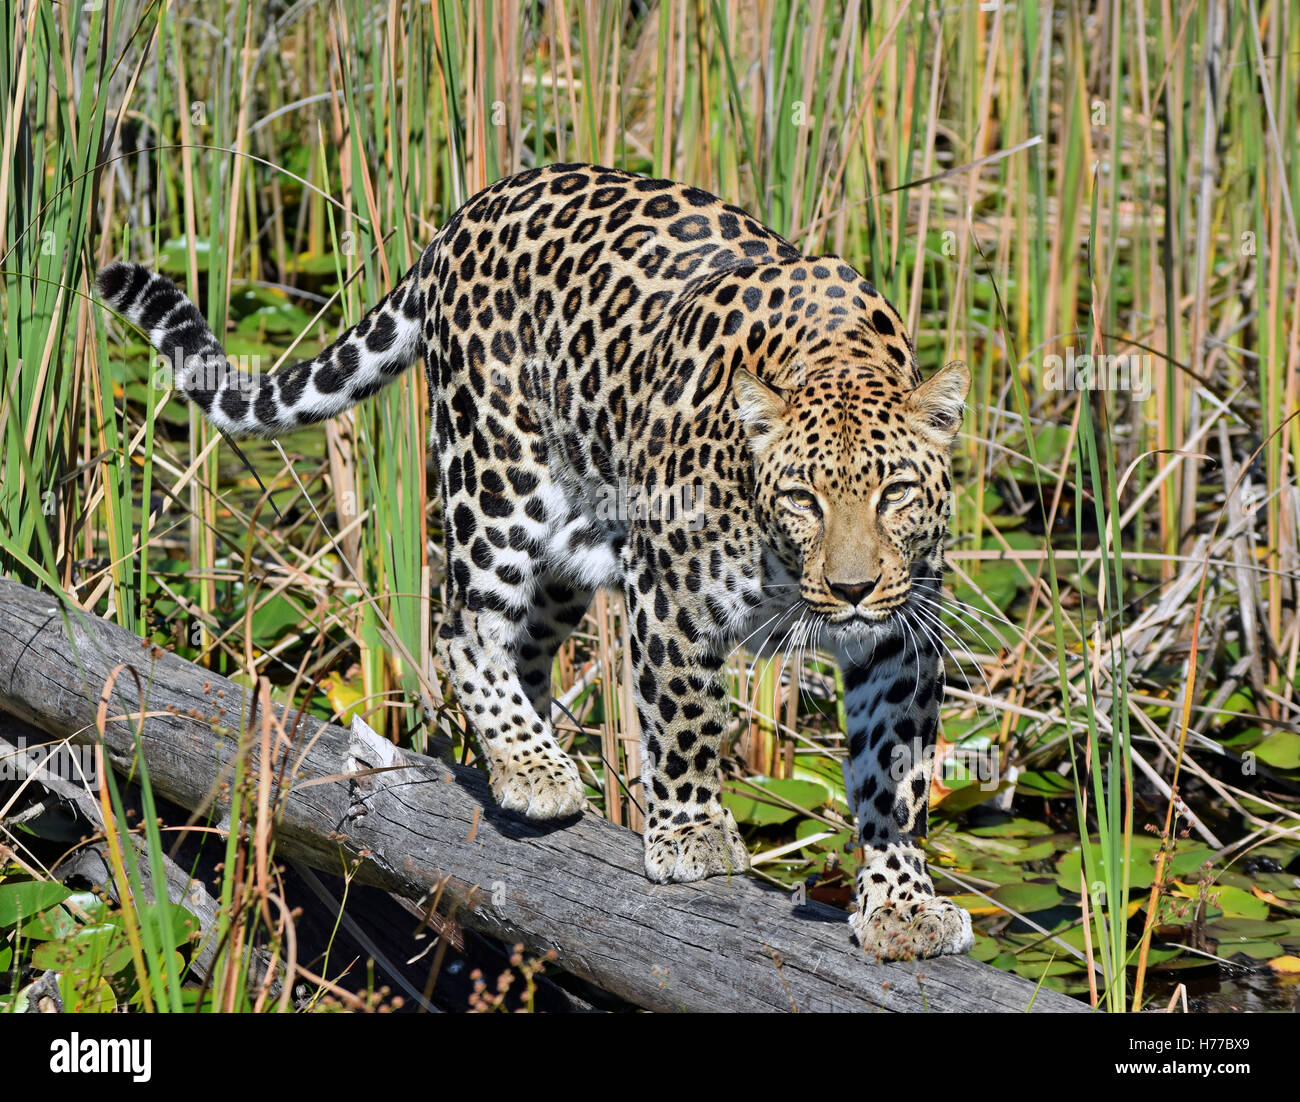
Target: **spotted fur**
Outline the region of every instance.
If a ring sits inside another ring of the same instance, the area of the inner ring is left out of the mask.
[[[899,314],[845,260],[807,257],[742,211],[701,190],[588,165],[554,165],[502,179],[457,210],[395,289],[317,358],[259,378],[234,371],[198,310],[169,280],[121,263],[99,273],[98,292],[176,363],[178,387],[223,433],[272,436],[330,417],[362,400],[422,358],[430,392],[447,543],[447,592],[437,654],[488,763],[493,793],[502,806],[535,819],[566,818],[584,809],[583,783],[551,728],[551,661],[601,585],[621,589],[627,602],[635,692],[644,740],[645,867],[653,881],[688,881],[747,868],[746,847],[720,796],[720,763],[728,720],[725,659],[741,641],[763,651],[813,643],[836,652],[845,674],[853,798],[865,851],[852,926],[866,949],[890,957],[965,951],[971,943],[969,916],[934,894],[921,849],[943,671],[922,611],[937,591],[951,498],[949,454],[970,380],[964,366],[950,366],[923,383]]]

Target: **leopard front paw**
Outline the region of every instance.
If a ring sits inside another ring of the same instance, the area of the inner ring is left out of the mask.
[[[909,960],[969,952],[974,942],[969,914],[946,899],[934,895],[902,902],[888,901],[868,913],[861,909],[849,917],[850,925],[865,952],[882,960]]]
[[[505,810],[518,813],[532,820],[549,820],[566,818],[582,812],[585,806],[585,792],[576,765],[559,747],[539,747],[519,756],[492,762],[489,769],[491,790],[497,803]]]
[[[704,821],[677,827],[650,828],[645,835],[645,866],[648,877],[655,882],[690,882],[721,874],[742,873],[748,869],[749,855],[731,812],[724,809],[717,815]]]

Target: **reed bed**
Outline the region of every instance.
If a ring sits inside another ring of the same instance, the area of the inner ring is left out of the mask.
[[[430,645],[442,581],[441,512],[426,469],[427,399],[417,372],[324,429],[232,452],[164,386],[141,335],[106,316],[89,297],[90,272],[122,255],[169,272],[202,306],[231,353],[265,369],[312,354],[387,290],[458,203],[500,176],[540,162],[593,161],[687,181],[746,207],[807,252],[845,256],[900,308],[926,372],[958,358],[976,380],[956,458],[958,488],[944,633],[949,666],[941,775],[932,789],[932,858],[941,884],[977,914],[977,956],[1116,1011],[1167,1002],[1181,980],[1215,989],[1225,960],[1285,976],[1300,944],[1300,619],[1297,615],[1300,311],[1296,311],[1300,178],[1300,11],[1290,0],[974,3],[748,0],[616,4],[466,0],[314,3],[0,0],[12,46],[0,56],[0,320],[0,567],[212,667],[330,716],[353,715],[419,750],[440,730],[471,756]],[[833,666],[814,652],[757,660],[739,650],[732,659],[736,717],[727,788],[763,878],[844,905],[855,862],[840,763],[845,751]],[[581,762],[594,812],[639,828],[639,765],[621,600],[600,598],[556,664],[557,725]],[[1259,999],[1285,1006],[1295,991],[1273,983]],[[174,982],[158,982],[155,998],[177,1000]]]

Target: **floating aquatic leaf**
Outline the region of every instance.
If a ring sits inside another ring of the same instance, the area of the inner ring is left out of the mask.
[[[49,908],[31,917],[21,926],[19,931],[21,936],[28,939],[42,941],[62,938],[70,935],[76,931],[80,923],[63,906]]]
[[[989,881],[996,885],[1020,884],[1024,882],[1026,873],[1018,863],[999,864],[981,861],[974,864],[970,867],[969,872],[981,880]]]
[[[47,941],[36,947],[31,957],[34,967],[71,973],[112,976],[131,962],[131,950],[120,921],[103,923],[83,928],[73,936],[56,941]]]
[[[16,925],[21,920],[60,903],[72,894],[69,889],[58,883],[32,880],[0,885],[0,928]]]
[[[1277,925],[1263,920],[1224,917],[1207,925],[1206,933],[1222,944],[1231,941],[1245,941],[1274,936],[1278,933]]]
[[[1027,771],[1019,776],[1016,783],[1018,791],[1049,798],[1073,796],[1074,786],[1070,778],[1054,772]]]
[[[1170,875],[1181,877],[1194,875],[1205,862],[1213,859],[1214,851],[1207,846],[1199,845],[1190,847],[1180,846],[1167,866],[1167,870]]]
[[[840,857],[845,855],[846,847],[851,848],[854,838],[852,830],[847,828],[838,832],[833,832],[829,838],[822,838],[804,848],[818,852],[833,852]],[[804,819],[798,825],[796,831],[796,839],[800,840],[812,838],[826,833],[828,829],[825,823],[810,819]]]
[[[996,900],[1011,910],[1021,913],[1027,913],[1048,909],[1055,906],[1061,902],[1061,893],[1054,883],[1021,882],[998,887],[991,893]]]
[[[135,909],[141,923],[151,923],[155,931],[164,930],[167,936],[169,948],[175,948],[186,944],[199,934],[200,925],[196,916],[187,909],[175,903],[145,902],[136,900]]]
[[[1300,734],[1288,731],[1282,731],[1269,736],[1255,746],[1252,751],[1260,760],[1273,767],[1288,770],[1300,768]]]
[[[944,811],[954,815],[991,800],[1001,792],[1010,787],[1010,782],[1001,782],[995,785],[977,781],[955,782],[950,792],[942,798],[939,805]]]
[[[842,767],[840,760],[823,757],[810,757],[796,763],[793,772],[794,779],[801,780],[820,785],[825,789],[828,799],[833,799],[847,809],[847,801],[845,797]]]
[[[1154,880],[1154,869],[1152,859],[1159,846],[1159,840],[1143,835],[1134,835],[1128,865],[1128,877],[1130,890],[1148,888]],[[1057,864],[1057,881],[1065,890],[1078,894],[1081,886],[1080,871],[1082,860],[1082,850],[1076,847],[1061,858]],[[1097,841],[1093,840],[1089,843],[1095,862],[1091,875],[1106,877],[1106,857]]]
[[[59,979],[60,996],[64,1004],[65,1011],[72,1013],[111,1013],[118,1008],[112,988],[106,979],[100,976],[65,973]]]
[[[1047,823],[1023,818],[1009,818],[1003,822],[972,828],[967,832],[978,837],[1020,837],[1035,836],[1052,833],[1052,829]]]
[[[723,804],[731,810],[737,821],[754,825],[772,825],[786,822],[798,814],[798,810],[778,803],[764,801],[759,793],[748,794],[754,787],[806,810],[811,810],[826,802],[827,795],[824,784],[796,779],[751,778],[738,792],[726,791],[723,795]]]
[[[1283,950],[1275,941],[1255,940],[1254,941],[1234,942],[1227,946],[1221,946],[1221,952],[1229,950],[1231,954],[1240,953],[1257,960],[1265,961],[1283,955]]]
[[[1236,918],[1265,919],[1270,911],[1268,903],[1239,888],[1218,883],[1207,886],[1210,912],[1216,911],[1227,917]],[[1185,898],[1193,900],[1199,899],[1200,888],[1198,884],[1174,881],[1174,892]]]

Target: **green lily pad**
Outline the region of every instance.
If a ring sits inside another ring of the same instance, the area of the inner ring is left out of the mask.
[[[1013,837],[999,838],[990,838],[970,837],[969,842],[971,850],[983,858],[1008,861],[1019,861],[1026,844],[1023,839]]]
[[[1074,784],[1070,778],[1053,772],[1025,771],[1017,780],[1017,789],[1022,792],[1048,798],[1071,796],[1074,792]]]
[[[1020,862],[1030,862],[1039,861],[1053,856],[1060,850],[1054,839],[1042,838],[1025,845],[1019,856]]]
[[[1041,962],[1031,962],[1021,961],[1012,968],[1013,972],[1023,977],[1035,980],[1043,976],[1051,977],[1071,974],[1086,966],[1073,957],[1065,958],[1059,958]]]
[[[1050,835],[1033,838],[1017,836],[983,837],[970,836],[969,841],[971,849],[980,856],[979,861],[992,860],[1003,861],[1018,868],[1028,862],[1037,861],[1055,854],[1059,849],[1057,839]]]
[[[286,333],[295,335],[311,325],[312,317],[303,310],[286,301],[278,304],[259,307],[243,317],[238,324],[237,332],[243,336],[255,337],[263,333]]]
[[[723,804],[730,809],[738,822],[762,826],[784,823],[797,815],[798,810],[780,804],[764,802],[756,792],[754,796],[727,791],[723,795]],[[747,793],[753,786],[791,803],[805,810],[811,810],[824,804],[827,797],[826,788],[820,783],[796,779],[753,778],[744,788]]]
[[[992,882],[999,885],[1023,884],[1025,878],[1025,871],[1017,864],[999,864],[991,862],[978,862],[970,867],[969,872],[980,879]]]
[[[158,270],[172,276],[187,276],[190,267],[189,263],[190,247],[188,240],[185,236],[170,239],[164,244],[162,252],[156,263]],[[210,242],[205,238],[197,238],[193,243],[193,250],[196,257],[206,258],[210,251]],[[201,262],[200,267],[204,266]]]
[[[92,974],[98,976],[112,976],[131,962],[131,951],[122,926],[111,923],[104,923],[81,929],[74,936],[55,941],[47,941],[37,946],[32,954],[32,962],[35,967],[54,970],[69,974]]]
[[[1209,936],[1223,943],[1235,941],[1247,941],[1276,936],[1281,933],[1278,924],[1256,919],[1234,918],[1225,917],[1208,925],[1206,931]]]
[[[1048,883],[1022,882],[1000,886],[990,893],[999,903],[1016,912],[1023,913],[1046,910],[1061,903],[1061,893],[1055,884]]]
[[[1086,940],[1085,931],[1081,923],[1077,923],[1053,931],[1055,937],[1081,952],[1086,952]],[[1096,949],[1096,939],[1094,933],[1093,938],[1094,953]]]
[[[828,797],[847,807],[841,763],[838,759],[819,757],[810,757],[797,760],[794,768],[794,779],[817,784],[824,788]]]
[[[955,599],[978,608],[983,607],[986,601],[999,608],[1009,607],[1021,586],[1026,584],[1023,573],[1016,563],[991,560],[978,560],[976,565],[969,571],[974,586],[961,583],[954,588]]]
[[[1052,829],[1047,823],[1021,818],[1011,818],[1004,822],[972,828],[967,832],[978,837],[1029,837],[1052,833]]]
[[[943,811],[950,814],[957,814],[994,798],[1000,793],[1010,787],[1010,782],[1000,782],[997,786],[977,781],[952,784],[952,791],[946,795],[940,805]]]
[[[1223,703],[1222,710],[1215,715],[1212,722],[1217,726],[1229,723],[1243,716],[1259,714],[1256,706],[1249,695],[1242,692],[1234,692]]]
[[[1270,960],[1283,954],[1283,949],[1276,942],[1259,940],[1253,941],[1233,942],[1229,945],[1221,945],[1221,953],[1226,947],[1232,953],[1241,953],[1258,960]]]
[[[105,978],[95,976],[87,977],[82,975],[64,974],[59,979],[60,994],[66,1011],[72,1013],[111,1013],[118,1009],[112,988]]]
[[[1167,869],[1170,874],[1180,878],[1193,875],[1205,862],[1213,859],[1214,853],[1209,847],[1199,845],[1190,847],[1180,846],[1168,864]]]
[[[286,630],[299,624],[303,617],[302,612],[288,599],[278,594],[254,612],[253,619],[253,637],[259,641],[274,641]]]
[[[1232,918],[1264,919],[1270,911],[1268,903],[1237,887],[1216,885],[1209,889],[1211,899],[1217,901],[1217,906],[1221,908],[1224,916]]]
[[[137,901],[135,905],[139,921],[143,925],[148,923],[156,936],[161,928],[164,932],[168,948],[176,948],[186,944],[200,935],[200,923],[196,916],[185,908],[177,904],[156,902],[152,903]]]
[[[1150,949],[1148,955],[1148,965],[1164,965],[1179,957],[1182,953],[1182,949],[1177,947],[1161,949],[1155,948]]]
[[[1260,760],[1275,768],[1288,770],[1300,768],[1300,734],[1288,731],[1282,731],[1269,736],[1254,747],[1253,752]]]
[[[1239,888],[1249,893],[1253,887],[1274,894],[1282,904],[1295,908],[1300,908],[1300,885],[1297,885],[1295,876],[1288,873],[1258,873],[1244,874],[1237,871],[1237,866],[1233,866],[1216,875],[1216,881],[1220,884]]]
[[[42,881],[23,881],[0,885],[0,928],[16,925],[20,921],[58,904],[73,894],[70,890],[59,883]]]
[[[843,857],[847,848],[851,848],[855,836],[850,828],[835,833],[829,838],[824,838],[804,848],[816,852],[835,852],[838,856]],[[810,838],[830,830],[825,823],[810,819],[804,819],[798,825],[796,832],[796,839],[801,840]]]
[[[1154,870],[1151,860],[1159,846],[1159,840],[1143,835],[1135,835],[1132,839],[1128,865],[1129,890],[1148,888],[1154,880]],[[1082,860],[1082,849],[1077,847],[1062,856],[1056,865],[1058,885],[1068,891],[1078,895],[1081,886],[1080,871]],[[1103,881],[1107,873],[1106,858],[1096,840],[1089,842],[1095,864],[1089,874]]]
[[[36,941],[45,941],[59,939],[71,935],[78,927],[78,921],[62,906],[47,909],[28,919],[20,928],[19,932],[22,937]]]

